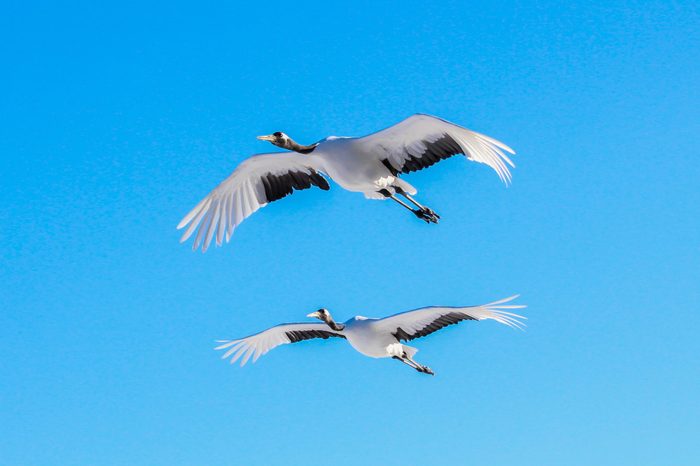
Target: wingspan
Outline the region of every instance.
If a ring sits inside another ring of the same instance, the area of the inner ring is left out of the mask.
[[[491,319],[514,328],[522,329],[525,325],[517,319],[527,319],[524,317],[504,310],[526,308],[522,305],[506,304],[519,297],[516,295],[502,300],[480,306],[460,307],[426,307],[393,315],[379,320],[377,324],[381,329],[390,333],[398,340],[408,341],[428,335],[447,326],[466,320],[480,320]]]
[[[365,151],[376,155],[380,161],[395,175],[420,170],[457,154],[465,154],[469,160],[486,164],[496,171],[501,180],[507,184],[511,181],[511,175],[507,165],[515,166],[506,153],[515,154],[513,150],[503,143],[492,138],[430,115],[416,114],[391,127],[358,139],[357,143],[363,146]]]
[[[242,339],[232,340],[220,340],[221,345],[217,346],[215,350],[228,350],[223,354],[222,359],[230,358],[231,365],[242,356],[241,366],[245,365],[252,355],[254,363],[261,356],[277,346],[316,338],[327,339],[333,337],[346,338],[339,332],[333,331],[324,323],[290,323],[279,325]]]
[[[225,238],[228,243],[235,228],[246,218],[269,203],[285,197],[295,190],[301,190],[316,186],[324,190],[330,189],[329,184],[319,172],[312,157],[294,153],[271,153],[252,156],[240,164],[231,175],[213,190],[182,219],[177,228],[188,227],[182,236],[181,242],[185,241],[198,229],[193,246],[194,251],[201,245],[203,252],[207,250],[214,236],[219,247]]]

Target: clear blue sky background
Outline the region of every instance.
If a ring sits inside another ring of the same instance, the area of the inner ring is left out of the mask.
[[[56,6],[9,2],[0,18],[2,182],[0,216],[0,463],[7,465],[534,464],[698,464],[700,279],[699,156],[700,10],[696,2],[584,2],[369,3],[346,6],[311,3],[228,6],[220,3],[96,6],[94,2]],[[193,254],[174,228],[184,214],[248,155],[272,149],[254,137],[281,129],[303,143],[331,135],[364,135],[417,112],[436,114],[505,141],[518,151],[513,185],[506,189],[490,169],[455,158],[407,178],[419,188],[419,198],[443,215],[440,225],[426,225],[387,202],[369,201],[340,189],[306,191],[267,207],[244,223],[227,247]],[[280,322],[299,320],[322,305],[343,320],[355,314],[378,316],[431,304],[469,305],[516,294],[529,306],[526,333],[492,323],[465,323],[418,341],[419,359],[437,371],[435,378],[421,375],[394,361],[365,359],[341,341],[316,341],[282,347],[243,369],[223,363],[212,349],[214,339],[244,336]]]

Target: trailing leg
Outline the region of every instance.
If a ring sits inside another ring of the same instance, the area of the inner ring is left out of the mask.
[[[414,211],[419,218],[423,218],[425,220],[429,223],[438,223],[440,216],[431,209],[420,204],[414,198],[404,191],[401,187],[395,186],[395,191],[404,197],[419,209],[420,215]]]
[[[420,372],[432,375],[434,375],[434,373],[428,366],[424,366],[418,363],[410,357],[411,356],[405,355],[406,359],[413,364],[415,364],[417,370]]]
[[[419,372],[434,375],[434,373],[429,367],[420,365],[409,357],[405,353],[401,356],[392,356],[392,358],[398,360],[411,367]]]
[[[439,216],[429,209],[421,206],[413,200],[409,195],[403,194],[406,197],[417,206],[419,206],[419,209],[414,209],[387,190],[383,189],[377,192],[383,195],[387,198],[390,198],[399,204],[413,213],[419,218],[429,223],[437,223],[439,219]]]
[[[398,356],[392,356],[392,359],[395,359],[400,361],[414,369],[415,369],[420,371],[417,365],[413,363],[409,362],[409,360],[405,358]]]

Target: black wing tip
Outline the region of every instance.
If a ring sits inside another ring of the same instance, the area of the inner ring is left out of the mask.
[[[399,327],[392,335],[398,340],[409,341],[426,336],[448,326],[453,325],[465,320],[477,320],[476,318],[457,312],[451,312],[437,318],[427,325],[412,334],[408,333]]]
[[[422,153],[417,155],[407,154],[408,156],[404,161],[400,170],[396,170],[386,158],[382,162],[392,173],[395,176],[400,173],[408,173],[418,171],[431,166],[440,161],[458,154],[463,154],[464,152],[457,142],[448,134],[443,134],[440,138],[432,142],[422,141],[426,148]]]
[[[290,343],[294,343],[310,339],[320,338],[321,339],[327,339],[333,337],[346,338],[343,335],[328,331],[324,330],[290,330],[285,333],[290,342]]]
[[[329,190],[330,186],[327,180],[317,172],[313,170],[309,173],[301,171],[290,170],[285,173],[279,175],[268,173],[261,177],[265,194],[265,198],[268,203],[281,199],[293,193],[294,190],[303,190],[315,186],[325,191]]]

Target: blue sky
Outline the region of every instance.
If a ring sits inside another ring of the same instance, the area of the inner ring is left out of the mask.
[[[0,216],[0,456],[7,465],[534,464],[697,464],[699,459],[700,389],[697,330],[700,323],[699,147],[700,11],[696,2],[451,2],[430,6],[422,2],[359,3],[354,6],[307,2],[247,6],[207,3],[152,6],[140,4],[7,5],[0,21],[2,186]],[[513,186],[505,188],[490,169],[455,158],[406,178],[419,189],[419,198],[443,216],[439,226],[424,224],[388,202],[367,201],[334,185],[329,193],[310,189],[268,207],[244,222],[226,247],[193,254],[174,228],[184,214],[248,155],[271,149],[254,136],[282,130],[304,144],[329,135],[364,135],[417,112],[433,113],[502,140],[518,150]],[[282,347],[243,369],[223,363],[212,349],[214,339],[244,336],[280,322],[296,321],[323,305],[342,320],[356,314],[379,316],[431,304],[470,305],[516,294],[527,304],[528,331],[518,332],[492,322],[466,323],[417,341],[418,359],[436,370],[435,378],[421,375],[394,361],[365,359],[341,341],[316,341]]]

